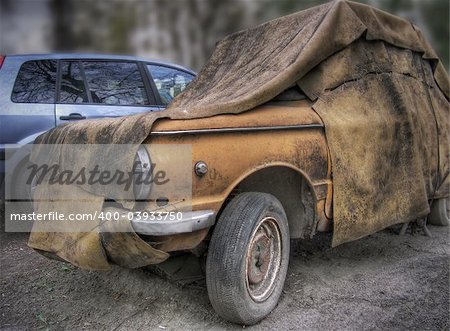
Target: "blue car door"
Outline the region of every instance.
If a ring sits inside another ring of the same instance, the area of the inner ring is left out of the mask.
[[[37,135],[55,126],[55,101],[57,66],[57,61],[44,59],[25,61],[20,57],[14,56],[7,57],[1,70],[0,83],[0,144],[24,144],[31,143]]]
[[[149,79],[142,63],[135,61],[89,60],[73,60],[60,60],[59,65],[59,70],[56,111],[56,125],[76,120],[124,116],[146,111],[159,111],[165,108],[158,105]]]

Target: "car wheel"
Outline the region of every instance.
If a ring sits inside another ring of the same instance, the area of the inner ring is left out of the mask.
[[[450,198],[442,198],[444,199],[440,199],[434,200],[432,204],[430,209],[430,213],[428,217],[428,222],[433,225],[444,226],[448,226],[450,223],[449,210],[450,212]]]
[[[242,193],[234,198],[224,210],[214,229],[207,255],[206,270],[206,280],[209,297],[212,305],[219,315],[229,321],[240,324],[251,325],[256,323],[268,315],[275,307],[282,292],[287,271],[289,258],[290,240],[288,224],[285,212],[280,202],[273,195],[262,193]]]

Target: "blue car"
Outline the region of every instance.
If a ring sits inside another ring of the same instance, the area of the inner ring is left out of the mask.
[[[21,174],[28,161],[30,146],[38,135],[58,125],[72,121],[105,117],[116,117],[143,112],[164,110],[167,105],[176,95],[180,93],[195,76],[194,72],[188,69],[174,64],[157,61],[150,61],[127,56],[76,54],[50,54],[48,55],[24,55],[0,56],[0,167],[2,195],[5,191],[5,171],[11,180],[6,191],[11,194],[23,197],[25,193],[14,191],[27,189]],[[5,152],[5,145],[16,144],[14,148],[9,147]],[[4,169],[7,158],[8,169]]]

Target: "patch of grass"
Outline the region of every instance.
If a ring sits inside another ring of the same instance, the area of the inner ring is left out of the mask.
[[[37,315],[36,314],[36,319],[40,322],[44,324],[37,329],[42,329],[49,330],[49,323],[47,318],[41,313]]]
[[[72,272],[73,269],[68,265],[67,264],[63,264],[60,269],[60,271],[67,272]]]
[[[53,284],[43,281],[44,282],[37,283],[36,286],[38,288],[47,290],[48,292],[52,292],[54,288],[53,289]]]

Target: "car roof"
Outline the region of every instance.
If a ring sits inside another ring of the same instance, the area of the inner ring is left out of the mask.
[[[7,57],[11,57],[20,58],[26,60],[49,59],[91,59],[114,60],[139,61],[152,63],[155,64],[173,67],[190,73],[196,76],[196,72],[192,70],[177,64],[169,62],[159,60],[155,60],[147,59],[131,56],[122,55],[104,54],[75,53],[51,53],[49,54],[24,54],[6,55]]]

